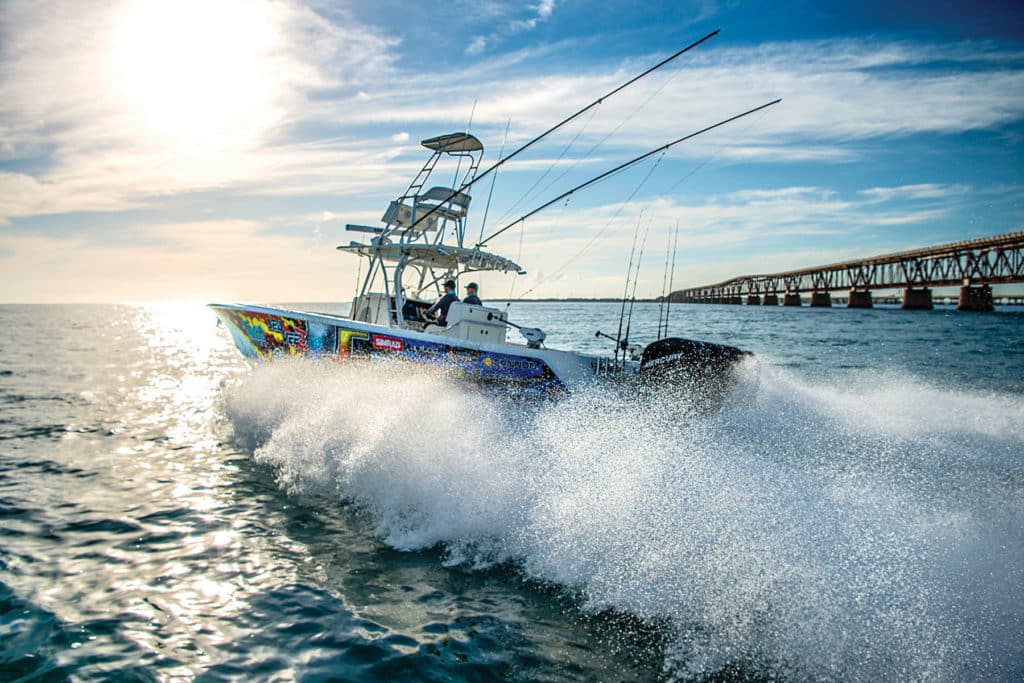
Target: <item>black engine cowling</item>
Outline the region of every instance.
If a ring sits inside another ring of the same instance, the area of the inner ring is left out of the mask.
[[[731,384],[732,369],[744,358],[751,356],[750,352],[735,347],[680,338],[665,338],[648,344],[641,354],[640,377],[643,382],[650,384],[667,384],[674,385],[697,384],[707,386]]]

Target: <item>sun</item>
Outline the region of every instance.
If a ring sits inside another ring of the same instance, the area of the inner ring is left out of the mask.
[[[213,150],[249,145],[278,120],[282,80],[278,60],[282,43],[273,5],[255,0],[133,0],[120,9],[110,43],[109,86],[135,133],[144,138],[181,148]]]

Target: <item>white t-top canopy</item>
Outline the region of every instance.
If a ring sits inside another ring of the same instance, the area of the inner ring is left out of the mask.
[[[524,273],[519,265],[504,257],[480,250],[440,244],[401,244],[397,243],[375,244],[366,244],[353,242],[348,245],[337,246],[337,249],[367,257],[379,256],[385,261],[396,263],[404,259],[407,265],[416,265],[449,270],[495,271]]]

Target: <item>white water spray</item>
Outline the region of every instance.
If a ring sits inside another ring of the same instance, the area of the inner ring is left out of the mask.
[[[445,545],[448,562],[476,566],[512,560],[526,575],[579,591],[588,610],[612,609],[669,625],[673,635],[664,666],[674,676],[697,679],[740,666],[768,676],[854,680],[1009,678],[1024,671],[1024,432],[1024,407],[1012,397],[947,391],[892,375],[859,375],[843,388],[807,383],[767,367],[758,382],[742,381],[736,391],[746,399],[715,414],[679,421],[664,404],[623,411],[611,397],[595,393],[574,396],[558,404],[521,410],[511,402],[401,366],[340,367],[326,364],[277,362],[259,367],[229,393],[227,407],[237,433],[253,446],[256,459],[274,466],[282,486],[296,494],[338,497],[353,501],[368,513],[383,541],[402,551]]]

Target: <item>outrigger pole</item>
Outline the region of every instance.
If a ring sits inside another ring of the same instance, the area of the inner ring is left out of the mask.
[[[589,180],[567,191],[533,210],[485,238],[476,245],[478,249],[492,239],[530,217],[578,191],[610,176],[624,169],[687,140],[781,102],[780,98],[724,120],[675,140],[624,163]]]
[[[440,208],[496,169],[545,137],[629,86],[718,34],[721,29],[717,29],[675,53],[604,95],[534,138],[464,184],[457,190],[452,192],[445,200],[437,204],[427,211],[413,223],[410,229],[414,228]]]

